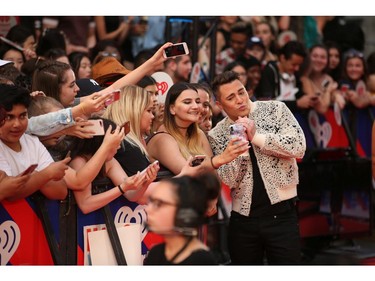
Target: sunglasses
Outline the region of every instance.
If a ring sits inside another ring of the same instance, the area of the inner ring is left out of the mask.
[[[352,50],[348,51],[345,55],[346,60],[347,59],[352,58],[362,58],[362,59],[364,58],[364,54],[363,53],[356,50]]]

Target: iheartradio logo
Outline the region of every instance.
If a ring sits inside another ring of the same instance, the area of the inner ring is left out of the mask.
[[[158,83],[160,82],[158,82],[156,83],[158,91],[163,95],[167,92],[169,88],[168,83],[163,81],[163,82]]]
[[[160,71],[158,72],[156,72],[151,75],[155,80],[158,91],[158,100],[159,104],[164,104],[165,102],[166,97],[169,90],[172,87],[173,83],[172,79],[166,72]]]
[[[321,147],[326,148],[332,136],[332,129],[331,125],[327,122],[325,121],[321,124],[320,124],[318,115],[315,111],[311,110],[308,116],[308,120],[310,128],[314,135],[316,142],[320,148]]]
[[[141,226],[141,240],[143,240],[147,233],[147,228],[146,230],[145,224],[147,217],[145,210],[145,205],[138,205],[133,211],[130,207],[126,206],[121,207],[117,212],[114,219],[115,224],[123,225],[124,224],[133,223],[140,224]]]
[[[17,224],[13,221],[8,220],[8,221],[3,222],[0,226],[0,265],[5,265],[8,263],[10,259],[16,251],[19,245],[21,236],[19,228]]]

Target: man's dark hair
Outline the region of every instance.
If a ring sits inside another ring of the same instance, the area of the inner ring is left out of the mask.
[[[0,105],[2,105],[5,109],[8,112],[12,110],[14,105],[18,105],[19,104],[23,105],[27,108],[30,104],[31,98],[29,91],[25,88],[13,85],[4,84],[0,84]]]
[[[292,41],[287,42],[279,51],[279,56],[284,55],[285,59],[287,60],[291,58],[293,54],[294,55],[297,55],[302,57],[305,58],[307,54],[305,46],[301,43],[302,42],[292,40]]]
[[[233,71],[226,71],[216,76],[213,81],[211,87],[214,94],[216,100],[219,100],[218,91],[219,87],[222,85],[230,83],[236,80],[239,80],[239,74]]]
[[[249,37],[251,37],[253,33],[252,29],[251,24],[249,24],[245,22],[239,21],[241,22],[237,22],[231,26],[230,31],[230,33],[239,33],[244,34]]]
[[[153,56],[155,52],[153,49],[144,49],[138,53],[134,59],[134,68],[136,68],[143,64],[145,62]]]
[[[137,86],[144,88],[151,85],[155,85],[157,84],[156,80],[151,76],[147,75],[143,77],[137,84]]]

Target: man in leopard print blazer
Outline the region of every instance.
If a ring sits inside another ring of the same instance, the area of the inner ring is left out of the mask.
[[[213,167],[219,167],[217,171],[223,182],[231,188],[232,208],[229,226],[228,241],[228,246],[232,264],[241,264],[256,265],[265,263],[271,265],[290,264],[298,264],[300,260],[300,241],[298,220],[294,202],[297,198],[298,168],[296,159],[304,156],[306,145],[305,137],[301,128],[291,112],[283,102],[277,101],[258,101],[252,102],[249,98],[246,90],[235,72],[229,71],[217,76],[212,85],[217,105],[224,110],[227,116],[210,131],[208,137],[215,156],[211,159]],[[240,156],[228,163],[223,165],[220,155],[226,147],[230,139],[229,126],[234,123],[240,123],[245,127],[247,137],[250,142],[249,156]]]

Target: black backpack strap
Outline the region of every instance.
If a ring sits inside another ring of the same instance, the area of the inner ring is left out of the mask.
[[[77,207],[73,191],[68,189],[68,195],[65,200],[61,200],[60,205],[60,250],[63,260],[64,264],[69,265],[77,265]]]

